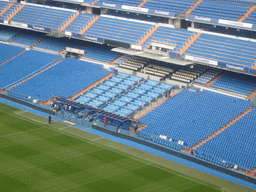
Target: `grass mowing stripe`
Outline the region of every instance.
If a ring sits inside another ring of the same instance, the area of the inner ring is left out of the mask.
[[[206,184],[192,179],[176,173],[158,166],[151,164],[153,163],[146,162],[143,160],[134,157],[121,152],[109,147],[103,146],[90,141],[85,138],[78,137],[66,132],[65,133],[53,128],[52,126],[44,126],[44,127],[59,133],[61,134],[65,134],[67,136],[84,141],[93,145],[96,146],[106,149],[108,152],[111,151],[115,153],[119,154],[126,157],[126,158],[133,159],[146,165],[155,167],[156,169],[160,169],[164,171],[166,171],[173,174],[191,181],[198,183],[198,184],[207,186],[217,190],[220,190],[216,188],[211,187],[213,186],[206,185]],[[34,122],[30,120],[13,114],[7,113],[8,114],[12,116],[15,116],[22,119],[32,122]],[[102,155],[102,152],[100,152],[100,155]],[[41,122],[39,125],[41,124],[42,126]],[[110,181],[109,181],[110,183],[112,182]],[[66,143],[61,143],[64,144]],[[4,113],[6,113],[5,111]],[[53,141],[52,139],[51,141]]]
[[[28,130],[14,133],[6,135],[4,135],[0,136],[0,139],[2,137],[6,137],[18,134],[31,131],[39,129],[42,129],[44,127],[40,127],[42,128],[32,129]]]

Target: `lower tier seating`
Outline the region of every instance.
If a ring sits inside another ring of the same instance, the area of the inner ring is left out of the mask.
[[[128,59],[124,62],[119,64],[119,68],[120,67],[133,70],[137,71],[141,69],[142,68],[147,65],[148,61],[148,59],[143,58],[135,56],[132,57]]]
[[[36,47],[46,49],[53,51],[59,52],[65,48],[68,47],[74,48],[78,48],[80,47],[82,43],[79,41],[73,39],[71,40],[67,38],[59,38],[49,37],[47,38],[36,46]]]
[[[0,33],[0,40],[3,41],[11,41],[11,39],[15,38],[18,34],[18,32],[5,30],[1,30]]]
[[[12,91],[20,94],[30,96],[33,98],[41,100],[46,100],[50,99],[53,95],[62,97],[67,98],[75,94],[96,82],[111,72],[108,71],[102,68],[102,65],[100,65],[71,58],[67,58],[58,64],[26,82],[14,88]]]
[[[155,99],[168,92],[174,87],[163,83],[155,82],[157,81],[148,80],[144,82],[142,78],[121,73],[118,74],[105,81],[78,98],[76,101],[95,107],[102,108],[107,111],[115,113],[124,116],[128,116],[132,115],[136,111],[147,105],[151,102],[155,101]]]
[[[125,62],[131,58],[133,57],[129,55],[125,55],[119,58],[119,59],[114,62],[114,64],[119,65]]]
[[[45,38],[44,35],[36,33],[24,33],[20,35],[18,35],[20,36],[12,41],[13,43],[17,43],[25,45],[31,46],[44,38]]]
[[[110,50],[113,48],[105,45],[100,45],[87,42],[81,49],[87,52],[84,58],[87,58],[101,61],[109,63],[113,61],[115,59],[121,55],[120,53],[114,52]]]
[[[211,87],[225,90],[244,95],[248,95],[253,91],[256,89],[256,78],[252,76],[248,76],[246,75],[229,72],[226,72],[217,80],[213,83],[212,82]]]
[[[208,158],[212,156],[212,159],[217,159],[223,162],[228,162],[229,164],[238,165],[242,169],[252,169],[256,167],[256,141],[255,143],[256,133],[255,131],[256,127],[256,118],[255,120],[256,113],[256,109],[254,109],[221,133],[210,140],[201,146],[197,150],[197,156],[201,156],[203,155]]]
[[[175,143],[179,142],[179,143],[183,144],[182,147],[191,147],[198,143],[221,128],[248,108],[252,106],[252,102],[247,100],[239,99],[224,95],[204,90],[198,93],[186,90],[182,90],[182,91],[155,109],[149,112],[139,119],[142,122],[148,125],[146,128],[141,130],[139,136],[148,138],[153,137],[160,138],[164,137],[166,142],[171,141]]]
[[[0,64],[5,61],[16,55],[21,52],[25,50],[24,48],[19,47],[7,44],[0,43],[0,51],[1,55],[0,60]]]
[[[220,75],[221,71],[221,70],[213,68],[209,68],[207,72],[203,74],[199,77],[196,79],[195,79],[194,83],[196,83],[200,84],[205,85],[211,81],[212,80],[219,75]]]
[[[194,80],[194,79],[198,77],[205,72],[206,72],[207,68],[207,67],[204,66],[200,67],[196,67],[196,66],[192,68],[188,67],[183,68],[179,69],[174,73],[172,74],[170,78],[174,80],[177,80],[182,82],[189,83]]]
[[[60,56],[55,55],[34,50],[30,50],[13,59],[1,66],[0,67],[0,74],[1,78],[0,83],[0,87],[5,89],[18,82],[30,76],[37,71],[44,67],[45,67],[54,61],[60,58]]]

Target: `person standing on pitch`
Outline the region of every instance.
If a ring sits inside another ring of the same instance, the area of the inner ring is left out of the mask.
[[[104,120],[104,128],[106,128],[107,121],[107,117],[105,115]]]
[[[49,124],[51,124],[51,115],[49,115]]]

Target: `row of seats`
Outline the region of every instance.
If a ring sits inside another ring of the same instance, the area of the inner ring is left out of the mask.
[[[228,20],[237,21],[250,9],[253,4],[252,2],[245,2],[240,1],[233,2],[235,1],[209,0],[203,0],[200,4],[195,7],[191,14],[198,16],[214,18],[219,19],[224,19]],[[142,8],[154,9],[160,12],[171,12],[175,15],[184,14],[198,1],[194,0],[179,1],[171,0],[147,0],[142,6]],[[137,7],[144,1],[138,0],[129,1],[121,0],[103,0],[105,1],[100,0],[95,3],[95,5],[102,5],[102,1],[106,4],[116,4],[130,6]],[[253,11],[243,22],[256,23],[256,11]],[[78,4],[84,3],[91,4],[95,2],[94,0],[83,0],[79,1],[71,0],[62,0],[63,2],[67,2],[71,3]]]
[[[206,155],[217,158],[234,165],[238,165],[242,170],[248,169],[252,169],[256,167],[256,150],[255,152],[256,146],[255,140],[256,134],[255,130],[256,128],[256,122],[255,118],[256,114],[256,110],[254,109],[246,115],[221,133],[204,144],[197,149],[197,151]]]
[[[4,1],[0,1],[0,13],[4,11],[8,6],[9,4],[10,6],[10,2]]]
[[[188,67],[184,68],[182,68],[178,70],[174,73],[172,74],[170,78],[174,80],[177,80],[182,82],[189,83],[194,80],[194,79],[198,77],[207,70],[207,67],[203,66],[198,67],[196,66],[192,68]]]
[[[185,13],[188,9],[196,3],[196,0],[174,1],[176,0],[160,0],[156,1],[152,0],[148,0],[143,6],[142,4],[142,8],[155,9],[161,11],[166,11],[175,13],[177,15],[181,13]],[[129,1],[121,0],[117,0],[119,1],[113,0],[104,0],[105,3],[118,4],[136,7],[142,3],[144,1],[138,0]],[[102,2],[103,1],[99,1],[94,5],[100,5]]]
[[[24,51],[24,48],[19,47],[7,44],[0,43],[0,51],[1,55],[0,60],[0,65],[3,61],[4,62],[14,56],[23,51]]]
[[[250,9],[253,4],[251,3],[227,1],[217,0],[204,0],[197,6],[192,10],[191,14],[194,15],[213,18],[230,20],[237,21]],[[186,13],[196,2],[196,0],[177,1],[173,0],[156,0],[158,1],[151,0],[147,0],[141,8],[155,9],[159,11],[168,12],[173,12],[177,17],[177,15]],[[137,7],[142,1],[137,0],[133,1],[127,1],[121,0],[117,1],[111,0],[106,0],[105,3],[119,4],[124,5],[133,6]],[[255,11],[246,18],[244,22],[256,23]],[[103,1],[98,1],[95,5],[100,5]]]
[[[82,90],[98,81],[110,73],[110,72],[102,68],[104,66],[96,64],[75,59],[71,58],[68,58],[49,69],[38,75],[26,82],[14,88],[12,91],[20,94],[30,96],[33,98],[41,100],[46,100],[50,99],[53,95],[58,96],[65,98],[72,96]]]
[[[23,34],[19,34],[17,39],[16,37],[12,42],[15,43],[21,44],[24,45],[31,46],[44,38],[45,38],[44,35],[37,33],[21,33]]]
[[[82,13],[80,13],[78,17],[69,25],[68,26],[65,30],[66,31],[78,33],[82,31],[83,29],[95,16],[93,15]]]
[[[252,67],[254,67],[256,58],[256,43],[254,42],[241,40],[230,38],[225,37],[206,34],[202,34],[188,49],[185,53],[187,55],[197,56],[199,57],[217,61],[220,61],[232,64],[242,65]]]
[[[146,132],[139,131],[138,134],[138,136],[144,139],[148,140],[152,140],[152,141],[161,145],[162,145],[173,148],[177,150],[180,150],[184,147],[176,142],[174,142],[170,140],[160,138],[157,136],[152,136],[148,134],[144,133]]]
[[[248,95],[253,91],[256,89],[256,78],[252,76],[248,76],[231,72],[226,72],[217,80],[211,84],[211,88],[212,87],[229,91],[240,94],[244,95]]]
[[[35,46],[38,48],[46,49],[52,51],[59,52],[65,48],[68,47],[84,50],[86,53],[84,57],[85,58],[97,60],[106,62],[110,63],[121,55],[120,53],[110,51],[113,48],[106,45],[102,45],[88,42],[82,42],[76,39],[60,38],[49,37],[42,34],[36,33],[27,33],[18,31],[18,37],[11,41],[14,43],[17,43],[30,46],[31,46],[41,40],[44,40]],[[0,32],[0,34],[0,40],[2,37]]]
[[[148,125],[149,126],[141,131],[151,135],[156,135],[158,136],[163,135],[176,142],[179,141],[184,141],[184,146],[191,147],[203,140],[224,126],[233,119],[250,107],[253,103],[250,101],[239,99],[205,90],[198,93],[186,90],[182,90],[182,91],[155,109],[146,114],[138,120]]]
[[[65,47],[69,47],[78,49],[80,47],[82,43],[80,41],[72,39],[65,38],[61,38],[47,37],[46,39],[37,45],[36,46],[36,47],[45,49],[53,51],[59,52],[65,48]]]
[[[164,139],[157,137],[153,137],[152,141],[159,144],[169,147],[179,150],[182,150],[180,149],[184,147],[183,146],[175,142],[173,142],[169,140]]]
[[[156,1],[152,0],[148,0],[142,7],[143,8],[155,9],[161,11],[166,11],[175,13],[175,15],[177,15],[183,13],[183,14],[189,9],[196,3],[196,0],[184,0],[180,1],[172,0],[160,0]]]
[[[211,69],[207,69],[209,70],[206,72],[196,79],[195,79],[194,83],[198,83],[204,85],[205,85],[215,78],[216,77],[221,73],[221,70],[213,68],[209,68]]]
[[[11,21],[14,21],[24,23],[46,27],[50,28],[53,30],[57,31],[76,13],[74,12],[61,9],[57,9],[46,7],[30,5],[27,5],[19,11],[14,17]]]
[[[18,3],[14,3],[4,14],[0,16],[0,19],[4,20],[8,19],[9,16],[22,5]],[[3,9],[7,8],[10,4],[10,2],[5,2],[1,1],[1,5],[0,5],[2,8]]]
[[[84,104],[87,104],[94,107],[102,108],[107,111],[112,112],[124,116],[129,116],[146,105],[155,100],[159,96],[164,94],[168,91],[174,87],[163,83],[159,83],[155,81],[149,80],[142,82],[143,80],[142,78],[121,73],[118,74],[105,81],[99,85],[87,92],[76,100],[77,101]]]
[[[150,64],[146,67],[143,67],[145,68],[141,71],[147,74],[150,74],[155,75],[161,77],[165,77],[169,75],[174,71],[170,68],[169,69],[167,68],[162,67]]]
[[[225,168],[231,167],[231,164],[226,162],[227,161],[221,160],[220,159],[210,156],[212,155],[207,155],[203,153],[199,152],[196,151],[194,155],[195,155],[195,156],[200,158],[214,163],[222,166],[227,167]]]
[[[148,40],[143,44],[143,47],[145,47],[149,46],[152,41],[156,40],[159,42],[166,42],[176,46],[175,47],[172,51],[177,52],[183,47],[185,43],[189,41],[195,34],[195,32],[188,31],[183,29],[177,29],[168,27],[160,26],[154,34],[150,36]]]
[[[55,55],[34,50],[29,50],[31,51],[27,51],[24,53],[6,63],[1,66],[0,67],[1,80],[0,85],[1,88],[8,88],[9,86],[19,82],[20,81],[30,76],[37,71],[45,67],[54,61],[60,58],[60,56]]]
[[[10,41],[15,38],[18,34],[18,33],[14,31],[2,30],[0,32],[0,41]]]
[[[131,58],[133,57],[129,55],[124,55],[118,59],[114,62],[114,64],[119,65],[125,62]]]
[[[138,22],[109,17],[105,17],[101,16],[85,33],[87,35],[91,35],[104,38],[127,43],[132,44],[136,44],[143,38],[146,33],[154,27],[154,25],[141,22]]]
[[[122,55],[120,53],[111,51],[112,47],[110,47],[106,45],[101,45],[87,42],[81,49],[87,52],[84,58],[87,58],[101,61],[109,63],[111,62],[120,56]]]
[[[256,9],[253,9],[255,10],[250,13],[252,14],[249,14],[249,16],[245,18],[244,22],[254,23],[255,25],[256,21]]]
[[[134,114],[137,111],[148,105],[152,102],[153,102],[158,98],[165,94],[173,88],[173,86],[164,83],[160,83],[155,81],[149,80],[148,80],[134,87],[133,89],[126,93],[122,95],[113,102],[107,105],[104,109],[104,110],[116,113],[117,114],[124,116],[130,116]]]
[[[77,99],[78,102],[90,105],[94,107],[96,107],[100,108],[116,99],[117,97],[126,92],[130,89],[137,84],[142,81],[142,78],[137,77],[128,75],[123,73],[118,73],[118,74],[105,81],[99,85],[84,94]]]
[[[137,71],[141,69],[146,65],[147,65],[147,61],[148,61],[147,59],[135,56],[134,56],[119,64],[119,68],[120,67],[132,70]]]
[[[192,12],[191,14],[199,16],[208,17],[213,18],[230,20],[237,21],[249,10],[252,5],[250,4],[246,4],[242,2],[225,1],[219,0],[203,0]]]

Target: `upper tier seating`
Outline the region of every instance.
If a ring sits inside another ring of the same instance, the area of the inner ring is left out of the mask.
[[[67,98],[75,94],[89,86],[98,81],[105,76],[110,73],[108,70],[102,69],[103,65],[100,65],[71,58],[68,58],[53,67],[36,76],[28,81],[14,88],[12,91],[20,94],[30,96],[35,99],[46,100],[50,99],[53,95],[62,97]]]
[[[117,0],[119,1],[113,0],[104,0],[105,3],[117,4],[131,6],[137,7],[139,5],[144,1],[141,0],[134,0],[130,1],[124,0]],[[99,1],[94,5],[97,5],[103,2],[104,1]]]
[[[252,67],[255,65],[256,55],[256,43],[254,42],[241,40],[230,38],[219,36],[206,34],[202,34],[188,49],[184,54],[189,55],[196,56],[212,60],[226,62],[232,64],[243,65]]]
[[[57,31],[76,13],[74,12],[61,9],[57,9],[46,7],[30,5],[26,5],[18,14],[14,16],[14,18],[10,20],[13,21],[24,23],[31,24],[43,27],[47,27]]]
[[[177,15],[181,13],[185,13],[188,9],[196,3],[196,0],[187,0],[183,1],[169,0],[159,0],[157,1],[153,0],[149,0],[141,7],[144,8],[148,8],[155,9],[160,11],[164,11],[173,12]]]
[[[68,26],[65,30],[66,31],[78,33],[92,20],[95,16],[95,15],[86,14],[84,13],[80,13],[80,15],[69,25]]]
[[[199,156],[203,156],[200,154],[205,154],[209,159],[209,156],[213,157],[217,159],[223,160],[232,164],[237,165],[242,169],[252,169],[256,167],[256,144],[255,140],[256,134],[255,129],[256,131],[256,109],[253,110],[222,132],[198,148],[197,151],[200,153],[195,153]]]
[[[230,20],[237,21],[249,10],[252,5],[243,3],[243,2],[224,1],[220,0],[203,0],[192,12],[191,14],[199,16],[208,17],[213,18]]]
[[[5,61],[16,55],[21,52],[24,51],[24,48],[19,47],[7,44],[0,43],[0,54],[1,52],[0,60],[0,64]]]
[[[146,33],[154,27],[153,24],[148,24],[141,22],[137,22],[126,20],[113,18],[105,17],[101,16],[85,33],[86,34],[113,40],[132,44],[136,44],[144,37],[145,33]]]
[[[249,14],[249,16],[245,18],[246,19],[242,22],[246,22],[256,24],[256,10],[255,8],[253,12],[250,13],[252,14]]]
[[[19,3],[14,3],[14,5],[12,5],[1,17],[0,15],[0,19],[6,20],[13,12],[21,6],[21,4]],[[7,6],[10,4],[9,2]]]
[[[176,46],[173,51],[174,51],[178,52],[184,45],[187,42],[195,35],[195,32],[193,32],[181,29],[177,29],[173,28],[160,26],[156,32],[152,35],[149,38],[144,44],[143,46],[145,47],[149,45],[153,40],[165,42],[170,43],[176,45]]]
[[[4,1],[0,1],[0,13],[1,13],[12,3],[10,2]],[[0,16],[1,20],[3,17]]]
[[[149,139],[151,135],[159,139],[159,135],[166,136],[166,144],[170,144],[169,140],[172,139],[176,144],[179,140],[184,142],[184,146],[191,147],[203,140],[221,128],[248,108],[254,103],[246,100],[239,99],[224,95],[204,90],[198,93],[186,90],[182,90],[182,91],[155,109],[149,112],[139,119],[142,122],[148,125],[147,127],[141,130],[139,136]]]
[[[22,34],[17,38],[12,41],[12,42],[21,44],[31,46],[37,42],[43,39],[44,37],[44,35],[35,33],[26,33]]]
[[[252,76],[248,76],[246,75],[229,72],[227,72],[223,74],[223,76],[211,84],[211,88],[212,87],[229,91],[244,95],[249,95],[252,91],[256,90],[256,78]]]
[[[59,52],[65,48],[66,47],[77,48],[81,47],[82,43],[81,41],[73,40],[75,39],[61,38],[47,37],[46,39],[37,45],[36,46],[36,47],[50,50],[54,51]]]
[[[104,45],[95,44],[87,42],[87,44],[80,49],[88,52],[84,57],[84,58],[95,59],[93,60],[98,60],[110,63],[111,62],[122,54],[115,52],[111,51],[112,47],[111,47]]]
[[[48,65],[59,58],[61,57],[59,56],[34,50],[30,50],[13,59],[1,66],[0,67],[0,74],[1,78],[0,85],[1,88],[7,88],[14,84],[14,83],[18,83],[22,79],[24,79],[30,76],[35,72]]]

